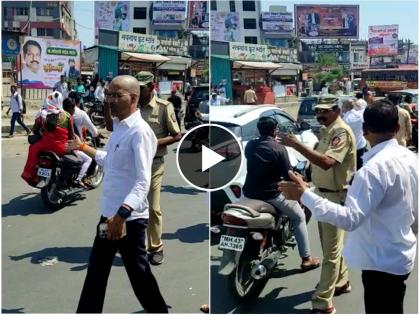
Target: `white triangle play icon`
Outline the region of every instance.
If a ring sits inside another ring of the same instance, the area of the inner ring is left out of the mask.
[[[212,150],[203,145],[202,148],[202,166],[201,171],[203,172],[215,165],[224,160],[225,158]]]

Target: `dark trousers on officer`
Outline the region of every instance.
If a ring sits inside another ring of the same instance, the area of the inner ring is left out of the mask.
[[[89,264],[87,274],[76,313],[101,313],[103,308],[106,288],[109,275],[115,254],[119,251],[135,294],[145,311],[149,313],[168,313],[168,308],[161,294],[156,280],[151,271],[148,261],[145,246],[145,233],[147,226],[147,219],[138,219],[126,222],[126,229],[127,233],[125,237],[117,241],[112,241],[98,237],[98,232],[94,241],[89,260]],[[106,218],[101,217],[100,223],[106,222]]]
[[[409,274],[405,275],[395,275],[388,273],[378,271],[366,270],[362,270],[362,280],[364,288],[364,296],[365,312],[368,314],[403,314],[403,305],[406,288],[405,281],[408,278]]]

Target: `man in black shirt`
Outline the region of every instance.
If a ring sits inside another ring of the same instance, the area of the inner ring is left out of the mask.
[[[277,121],[272,117],[261,117],[257,125],[260,135],[258,139],[252,140],[248,143],[245,149],[245,154],[247,161],[247,175],[243,189],[244,195],[248,198],[263,200],[273,205],[276,209],[289,217],[292,222],[295,229],[295,235],[298,247],[299,253],[302,259],[301,269],[305,271],[319,267],[320,263],[319,258],[310,255],[310,251],[308,235],[304,212],[297,202],[286,200],[282,194],[277,191],[277,182],[284,180],[289,180],[288,171],[292,169],[286,148],[275,139],[278,133]]]
[[[175,88],[173,91],[172,89],[171,95],[167,100],[172,103],[174,108],[177,122],[178,122],[178,126],[181,127],[179,113],[181,109],[182,105],[182,101],[180,97],[176,95],[177,90],[176,92]]]

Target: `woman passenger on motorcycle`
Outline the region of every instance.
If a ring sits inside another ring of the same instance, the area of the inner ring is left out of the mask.
[[[39,162],[39,153],[42,151],[52,151],[59,155],[64,155],[66,152],[67,141],[74,138],[73,123],[71,115],[62,109],[62,97],[60,92],[53,92],[47,97],[42,110],[38,113],[33,130],[35,134],[42,134],[42,138],[37,142],[30,145],[29,147],[27,160],[21,176],[28,184],[34,187],[39,183],[39,178],[37,175],[37,166]]]

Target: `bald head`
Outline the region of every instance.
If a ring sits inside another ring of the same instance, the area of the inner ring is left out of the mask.
[[[112,115],[116,116],[120,121],[128,117],[132,114],[137,111],[137,104],[139,96],[139,86],[138,82],[134,77],[126,75],[122,75],[114,78],[111,82],[108,88],[107,98],[109,103]]]
[[[132,76],[126,75],[121,75],[116,77],[111,81],[111,84],[116,85],[119,89],[124,90],[128,92],[137,96],[136,99],[136,105],[140,94],[140,90],[138,80]]]

